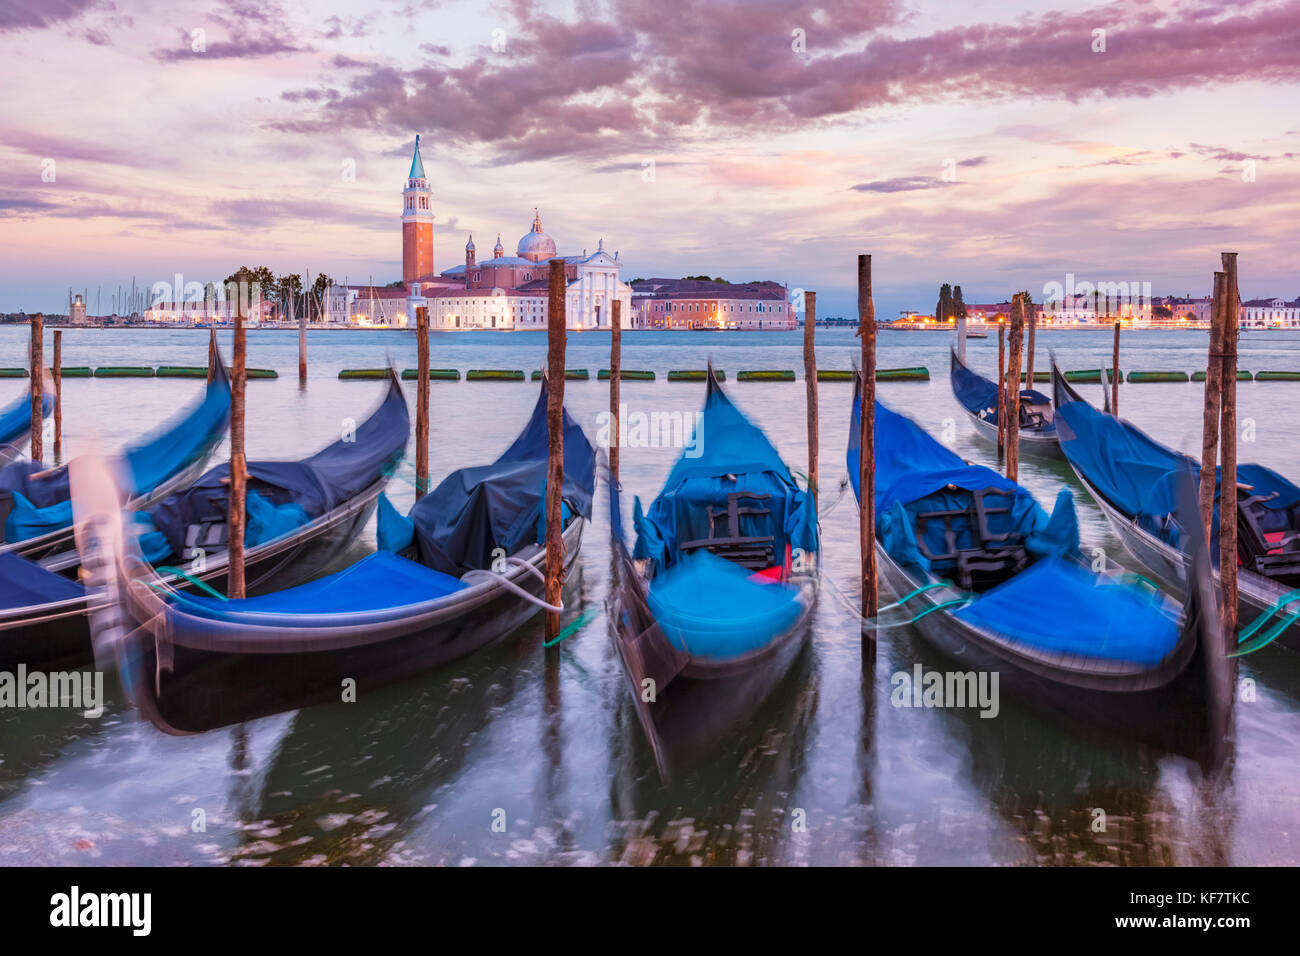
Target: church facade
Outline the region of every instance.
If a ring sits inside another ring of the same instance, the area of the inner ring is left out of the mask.
[[[398,322],[396,313],[388,324],[414,325],[417,307],[428,307],[431,329],[544,329],[547,324],[549,272],[552,261],[563,262],[566,282],[566,319],[570,330],[609,329],[614,301],[622,302],[623,325],[630,327],[632,289],[620,279],[622,263],[617,252],[606,252],[602,238],[594,252],[561,256],[553,238],[545,232],[537,209],[530,229],[520,239],[512,255],[507,255],[499,233],[490,258],[479,260],[472,234],[468,237],[463,262],[435,273],[433,238],[434,215],[432,190],[424,169],[417,137],[410,170],[403,194],[402,224],[404,301]],[[364,289],[349,307],[364,312]],[[392,290],[370,290],[370,296],[387,291],[392,298]]]

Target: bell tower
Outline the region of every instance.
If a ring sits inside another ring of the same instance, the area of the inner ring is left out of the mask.
[[[402,228],[403,232],[403,281],[408,287],[411,283],[433,274],[433,231],[432,194],[422,162],[417,134],[409,176],[403,194]]]

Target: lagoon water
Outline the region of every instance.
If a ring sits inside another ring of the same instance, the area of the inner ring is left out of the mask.
[[[890,674],[946,665],[909,627],[884,631],[872,671],[863,679],[859,627],[830,587],[854,594],[858,560],[856,514],[848,496],[823,518],[826,580],[807,651],[751,724],[670,787],[662,786],[629,702],[603,609],[610,572],[604,494],[600,489],[568,598],[567,620],[590,608],[595,616],[565,643],[548,672],[539,617],[500,643],[443,670],[346,704],[315,708],[193,737],[167,737],[139,719],[110,678],[107,712],[96,720],[72,711],[0,711],[0,864],[1079,864],[1297,864],[1300,856],[1300,656],[1272,647],[1243,659],[1233,759],[1213,780],[1188,762],[1047,720],[1005,699],[995,720],[974,712],[891,707]],[[248,456],[297,458],[338,437],[343,419],[365,415],[381,395],[382,382],[339,382],[341,367],[415,366],[414,333],[345,331],[309,334],[310,376],[305,390],[298,385],[295,331],[250,332],[248,365],[277,369],[281,379],[248,383]],[[767,431],[795,470],[806,469],[804,383],[736,383],[741,368],[802,369],[801,333],[639,333],[624,335],[624,368],[658,371],[656,382],[624,382],[622,394],[631,411],[696,411],[704,399],[703,383],[666,383],[669,368],[702,368],[707,358],[729,373],[728,393]],[[536,401],[535,383],[432,383],[431,469],[435,480],[460,466],[491,461],[515,435]],[[69,379],[64,382],[65,454],[111,450],[185,407],[203,388],[196,380]],[[994,451],[963,418],[947,383],[948,334],[881,332],[880,367],[928,366],[930,383],[881,383],[880,396],[974,461],[996,465]],[[1300,383],[1248,383],[1239,385],[1240,455],[1300,479]],[[203,365],[208,335],[204,330],[67,330],[64,365]],[[1199,455],[1202,388],[1191,383],[1122,386],[1120,411],[1163,442]],[[433,367],[533,369],[545,361],[545,333],[435,333]],[[1067,465],[1024,459],[1020,478],[1048,508],[1062,483],[1074,488],[1086,550],[1134,567]],[[1121,368],[1191,370],[1205,367],[1204,332],[1126,332]],[[593,437],[609,393],[594,373],[609,363],[607,334],[571,333],[567,366],[592,370],[592,381],[566,383],[567,405]],[[823,507],[839,494],[852,385],[820,384]],[[1109,358],[1110,331],[1039,333],[1039,370],[1054,348],[1064,368],[1096,368]],[[1300,370],[1300,334],[1249,332],[1240,340],[1241,368]],[[622,451],[622,486],[649,503],[675,460],[673,448],[633,448]],[[818,330],[820,368],[849,368],[859,345],[851,329]],[[0,366],[26,365],[27,328],[0,327]],[[968,362],[985,373],[996,369],[996,338],[968,342]],[[402,511],[413,501],[413,487],[399,477],[389,492]],[[26,388],[20,380],[1,380],[0,406]],[[373,523],[347,560],[374,548]]]

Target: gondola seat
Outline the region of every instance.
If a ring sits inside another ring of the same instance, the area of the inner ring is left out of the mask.
[[[983,591],[1020,572],[1029,564],[1030,557],[1026,548],[1024,535],[1017,533],[1012,518],[1016,498],[992,487],[975,491],[949,492],[943,495],[945,507],[922,510],[926,505],[920,504],[913,510],[916,532],[915,543],[932,570],[951,577],[962,589],[974,591]],[[1005,505],[990,505],[986,500],[987,495],[1005,500]],[[994,531],[991,519],[995,519],[1006,530]]]
[[[716,509],[712,504],[705,507],[710,535],[705,538],[683,542],[680,547],[685,553],[703,549],[751,570],[760,571],[774,566],[775,538],[774,534],[746,535],[741,533],[742,520],[770,526],[772,513],[771,508],[760,506],[760,502],[770,499],[771,495],[764,493],[733,492],[727,495],[725,509]],[[717,521],[721,518],[726,519],[726,534],[717,534]],[[750,502],[750,506],[744,506],[743,502]]]
[[[717,659],[735,658],[763,647],[794,626],[802,610],[796,589],[778,581],[757,580],[742,567],[705,549],[688,554],[652,579],[648,597],[650,609],[663,633],[675,648],[695,656]]]
[[[1265,504],[1277,496],[1273,495],[1254,495],[1239,503],[1238,544],[1240,563],[1250,569],[1276,580],[1291,582],[1300,577],[1300,533],[1290,528],[1276,526],[1290,517],[1287,511],[1271,512]]]

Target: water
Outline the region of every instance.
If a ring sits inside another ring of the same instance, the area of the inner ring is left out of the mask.
[[[98,721],[66,711],[0,713],[0,864],[821,864],[1295,864],[1300,856],[1300,657],[1272,648],[1243,660],[1242,677],[1255,681],[1255,700],[1237,704],[1234,758],[1219,779],[1206,781],[1190,763],[1049,722],[1003,699],[1000,717],[889,706],[890,673],[944,662],[908,628],[884,632],[873,672],[863,681],[858,627],[843,606],[823,591],[808,650],[747,730],[721,745],[716,758],[664,788],[629,704],[603,612],[610,561],[601,490],[574,580],[570,615],[590,607],[599,613],[563,646],[555,669],[544,665],[540,619],[468,660],[358,702],[283,715],[195,737],[169,738],[138,719],[116,692]],[[337,438],[343,418],[363,416],[379,398],[381,383],[337,381],[340,367],[415,366],[414,337],[402,332],[322,332],[310,334],[311,377],[304,392],[296,381],[296,332],[250,333],[249,365],[278,369],[281,380],[249,382],[247,440],[250,457],[296,457]],[[802,368],[800,333],[627,333],[623,366],[659,371],[658,382],[624,382],[623,398],[633,410],[695,412],[704,385],[664,382],[668,368],[701,368],[710,354],[720,369]],[[431,465],[435,480],[460,465],[490,461],[518,431],[535,401],[535,384],[434,382]],[[65,452],[110,449],[146,431],[195,397],[201,382],[145,379],[65,381]],[[883,383],[879,394],[973,460],[993,463],[993,451],[963,419],[946,383],[947,335],[881,333],[881,367],[928,366],[931,383]],[[1238,412],[1253,441],[1242,441],[1241,456],[1299,476],[1300,388],[1288,383],[1241,383]],[[206,332],[67,330],[64,365],[205,364]],[[1121,411],[1164,442],[1199,455],[1201,394],[1196,385],[1156,384],[1121,388]],[[806,467],[804,383],[733,383],[728,392],[764,427],[794,468]],[[453,333],[433,337],[433,366],[537,369],[546,355],[542,333]],[[1020,478],[1049,508],[1062,482],[1075,486],[1084,544],[1123,562],[1121,545],[1065,466],[1027,459]],[[1126,370],[1203,368],[1205,332],[1126,333],[1121,364]],[[842,476],[851,384],[821,383],[822,484],[833,490]],[[851,595],[857,572],[857,525],[847,498],[823,521],[826,578]],[[1110,332],[1040,332],[1039,369],[1055,347],[1065,368],[1096,368],[1109,358]],[[622,452],[623,487],[649,503],[672,465],[672,450],[635,447]],[[1241,368],[1300,369],[1300,336],[1251,332],[1241,338]],[[566,402],[591,435],[609,393],[596,381],[566,385]],[[820,367],[848,368],[859,344],[850,330],[818,330]],[[569,336],[568,367],[607,366],[608,336],[580,332]],[[0,366],[25,365],[26,327],[0,329]],[[996,339],[969,341],[969,363],[986,372],[996,368]],[[389,491],[403,510],[414,497],[410,485],[396,480]],[[21,392],[23,382],[0,380],[0,405]],[[1093,832],[1096,807],[1106,811],[1106,831]],[[350,557],[374,547],[372,528]]]

